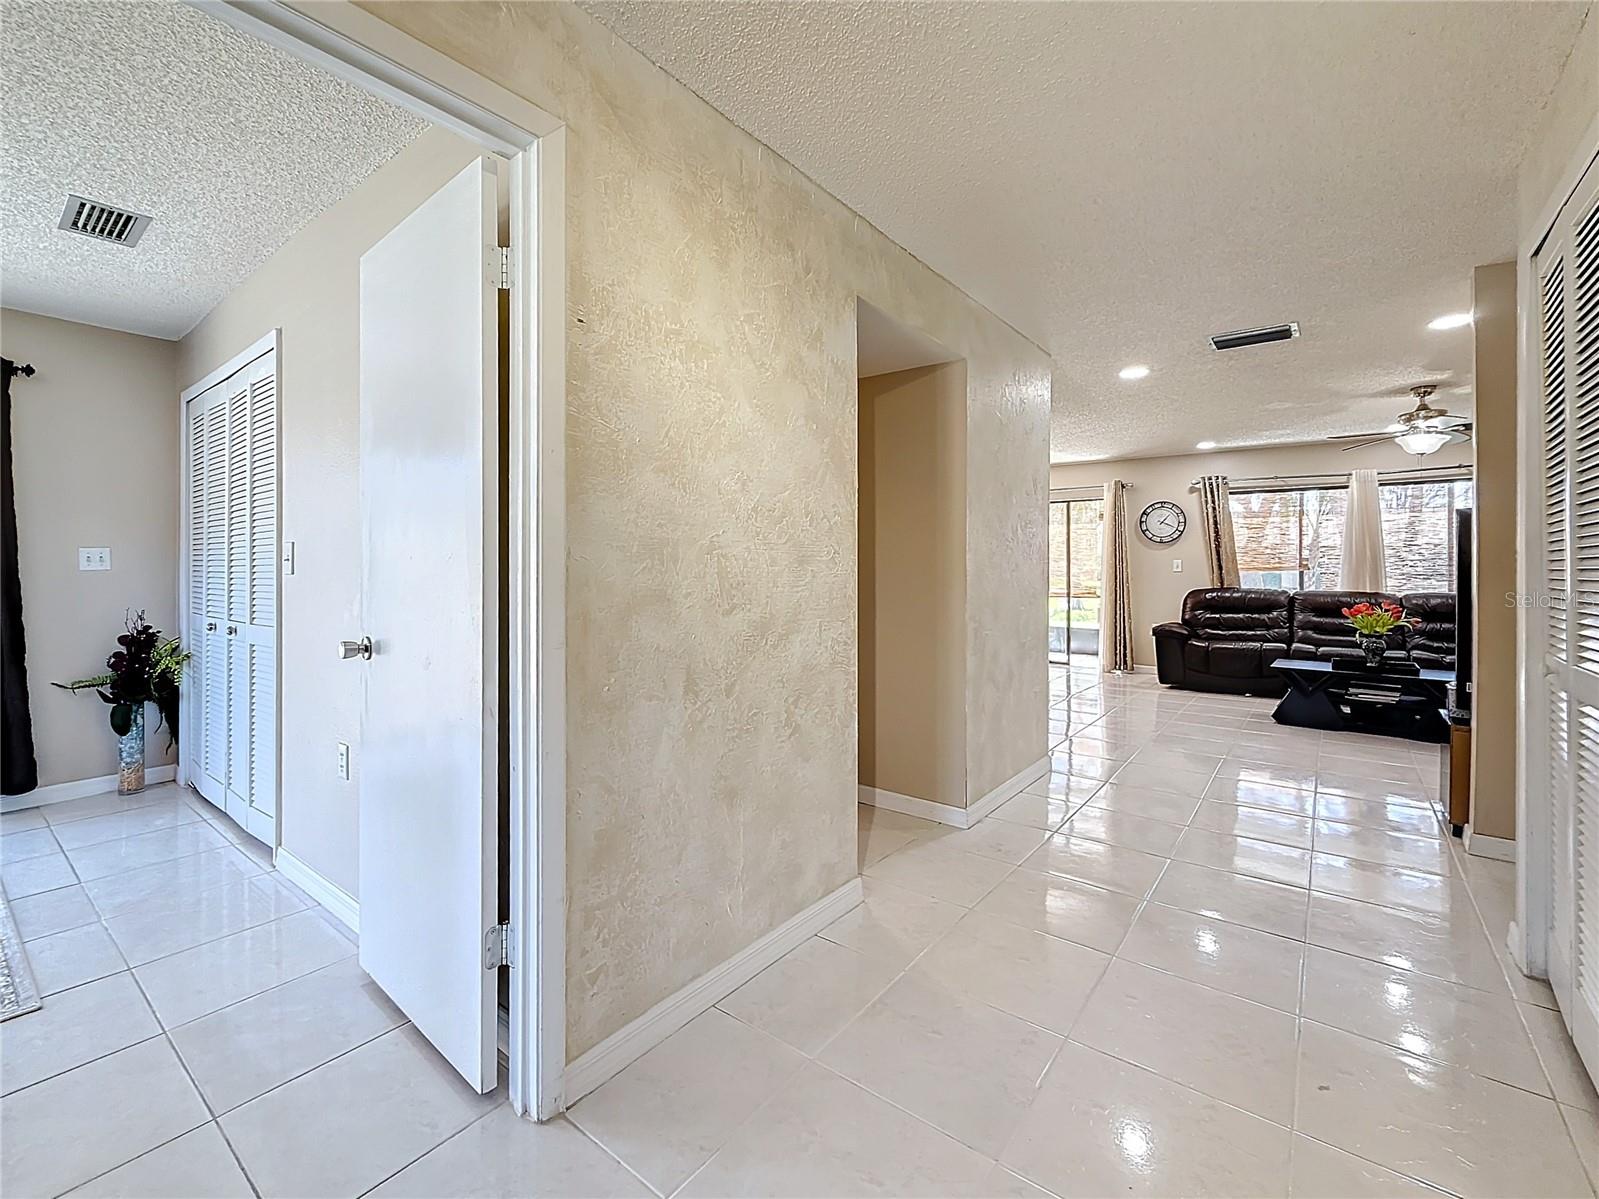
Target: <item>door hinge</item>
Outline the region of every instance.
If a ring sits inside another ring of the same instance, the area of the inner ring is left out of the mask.
[[[513,966],[511,930],[509,923],[500,923],[486,930],[484,937],[484,969],[489,970]]]
[[[511,247],[492,246],[487,248],[487,263],[489,282],[500,290],[509,290],[513,286],[514,264]]]

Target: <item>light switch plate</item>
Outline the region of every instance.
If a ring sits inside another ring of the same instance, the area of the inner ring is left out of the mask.
[[[111,567],[111,550],[106,547],[79,547],[78,552],[78,570],[83,571],[109,571]]]
[[[350,777],[350,746],[346,743],[340,741],[337,745],[337,768],[338,776],[341,780],[348,781]]]
[[[1183,569],[1183,560],[1179,558],[1172,560],[1172,569],[1173,573],[1181,573]]]
[[[281,564],[283,576],[292,576],[295,571],[295,541],[286,539],[283,543]]]

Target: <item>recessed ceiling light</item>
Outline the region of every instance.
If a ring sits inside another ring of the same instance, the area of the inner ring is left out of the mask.
[[[1134,365],[1123,368],[1119,373],[1120,379],[1131,381],[1146,378],[1150,373],[1150,367],[1142,365]]]
[[[1216,448],[1217,443],[1214,441],[1207,440],[1197,443],[1195,448],[1201,450],[1207,450]]]
[[[1460,312],[1441,316],[1429,322],[1428,328],[1437,331],[1451,330],[1471,324],[1473,320],[1473,312]]]

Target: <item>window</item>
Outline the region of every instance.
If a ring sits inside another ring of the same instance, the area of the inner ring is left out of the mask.
[[[1341,546],[1346,494],[1345,489],[1304,489],[1233,494],[1231,504],[1242,586],[1277,588],[1293,591],[1336,589],[1341,568]]]
[[[1456,586],[1455,512],[1472,506],[1472,484],[1467,480],[1381,486],[1379,490],[1382,514],[1387,590],[1396,594],[1426,591],[1454,591]]]
[[[1339,589],[1347,492],[1344,486],[1233,493],[1231,504],[1242,586],[1299,590]],[[1472,485],[1469,480],[1444,480],[1433,482],[1382,484],[1380,488],[1388,591],[1395,594],[1423,591],[1453,591],[1455,586],[1454,513],[1472,505]]]
[[[1075,654],[1098,654],[1102,558],[1103,499],[1052,500],[1049,510],[1049,654],[1051,662],[1066,662]]]

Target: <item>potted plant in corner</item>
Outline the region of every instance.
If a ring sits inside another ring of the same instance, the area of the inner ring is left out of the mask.
[[[1420,624],[1419,619],[1407,617],[1402,607],[1388,600],[1383,600],[1377,605],[1364,602],[1341,610],[1356,631],[1356,641],[1364,656],[1366,667],[1375,668],[1381,666],[1388,647],[1388,635],[1398,629],[1410,630]]]
[[[158,723],[165,722],[171,746],[176,747],[179,733],[178,714],[181,674],[193,654],[182,649],[177,638],[167,639],[147,622],[143,610],[127,619],[126,632],[117,638],[117,648],[106,660],[107,673],[54,686],[71,691],[94,690],[109,707],[108,717],[111,729],[119,738],[119,795],[136,794],[145,788],[145,740],[144,709],[147,702],[157,707]]]

